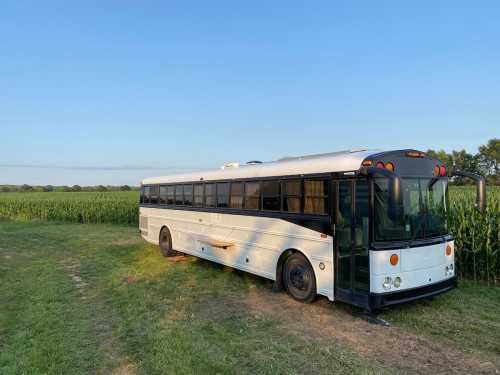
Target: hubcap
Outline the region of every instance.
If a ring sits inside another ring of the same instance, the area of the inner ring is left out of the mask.
[[[290,281],[294,287],[300,290],[304,291],[308,289],[309,283],[309,276],[305,269],[302,267],[298,266],[294,268],[293,268],[290,273]]]
[[[162,234],[161,243],[162,247],[168,247],[169,243],[168,239],[168,235],[165,233]]]

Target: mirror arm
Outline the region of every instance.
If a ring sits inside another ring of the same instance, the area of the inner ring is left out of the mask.
[[[475,207],[481,212],[485,212],[487,207],[486,190],[486,181],[483,176],[476,173],[465,171],[458,170],[454,170],[449,177],[456,177],[454,176],[462,177],[466,177],[471,179],[475,181],[476,185],[476,200]]]

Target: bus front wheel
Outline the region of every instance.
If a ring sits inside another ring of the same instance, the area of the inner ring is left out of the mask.
[[[168,257],[178,255],[178,254],[172,247],[172,238],[169,230],[167,227],[163,227],[160,232],[159,241],[159,245],[161,252],[163,256]]]
[[[309,303],[315,299],[316,295],[316,283],[314,271],[305,256],[299,253],[294,253],[286,259],[283,270],[283,275],[284,285],[289,295],[295,299],[302,302]]]

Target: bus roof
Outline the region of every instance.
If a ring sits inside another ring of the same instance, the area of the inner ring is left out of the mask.
[[[380,154],[383,151],[377,150],[358,149],[352,150],[296,157],[285,158],[277,161],[252,164],[246,164],[240,165],[236,163],[229,163],[224,167],[217,169],[147,178],[142,181],[142,184],[153,184],[203,181],[234,179],[266,177],[279,176],[286,176],[334,172],[345,172],[358,170],[361,166],[362,161],[367,158],[374,155]]]

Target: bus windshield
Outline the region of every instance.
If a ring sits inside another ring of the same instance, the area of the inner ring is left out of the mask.
[[[441,178],[401,178],[402,206],[400,210],[403,214],[396,220],[392,220],[389,216],[388,204],[389,200],[388,187],[388,180],[384,178],[374,179],[375,241],[410,240],[428,238],[447,234],[446,212],[447,206],[447,179]]]

